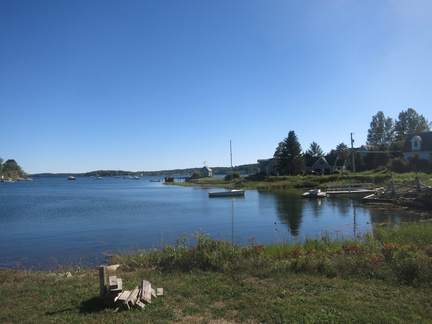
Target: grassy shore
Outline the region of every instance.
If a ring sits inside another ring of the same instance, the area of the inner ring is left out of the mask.
[[[164,296],[156,299],[143,310],[133,310],[117,313],[99,298],[99,278],[96,270],[72,269],[59,269],[57,273],[5,270],[0,271],[0,300],[2,305],[0,323],[358,323],[431,323],[432,317],[432,224],[427,222],[392,228],[376,228],[373,233],[347,241],[333,241],[326,237],[307,240],[304,244],[265,246],[260,245],[244,246],[233,246],[228,242],[214,240],[204,233],[198,233],[179,238],[175,246],[165,246],[163,251],[143,251],[127,252],[113,257],[111,262],[121,264],[115,275],[123,278],[124,288],[129,290],[145,279],[156,287],[164,287]]]
[[[384,187],[389,185],[391,179],[393,178],[394,182],[399,184],[411,182],[418,176],[424,185],[432,186],[432,176],[427,174],[410,173],[400,174],[392,174],[386,171],[379,172],[367,171],[368,172],[329,175],[317,176],[312,175],[306,176],[251,176],[243,178],[234,179],[234,187],[240,189],[257,189],[261,190],[284,189],[299,189],[318,188],[325,189],[327,185],[334,184],[365,183],[371,183],[376,187]],[[229,187],[233,186],[232,182],[219,177],[198,179],[193,182],[182,182],[166,183],[171,185],[186,186]]]

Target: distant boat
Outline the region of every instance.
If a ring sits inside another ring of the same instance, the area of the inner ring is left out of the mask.
[[[104,178],[99,176],[94,178],[96,180],[101,180]]]
[[[209,197],[219,197],[238,196],[244,196],[245,194],[245,190],[241,189],[230,189],[232,190],[219,191],[209,192]],[[230,142],[230,150],[231,170],[231,180],[233,184],[233,176],[232,157],[232,149],[231,140]]]
[[[70,176],[66,179],[69,180],[76,180],[76,177],[74,176]]]

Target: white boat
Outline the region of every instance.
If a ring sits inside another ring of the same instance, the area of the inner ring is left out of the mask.
[[[323,198],[327,197],[327,193],[325,192],[321,192],[321,190],[319,189],[312,189],[302,194],[302,197],[305,198]]]
[[[245,190],[241,189],[230,189],[232,190],[219,191],[209,192],[209,197],[218,197],[237,196],[244,196],[245,194]],[[232,151],[231,140],[230,143],[230,150],[231,170],[231,180],[233,183],[233,176],[232,157]]]
[[[69,176],[67,180],[76,180],[76,177],[72,176]]]

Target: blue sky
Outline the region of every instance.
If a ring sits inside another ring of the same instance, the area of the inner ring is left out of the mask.
[[[0,158],[15,159],[27,173],[52,172],[84,172],[102,169],[144,171],[199,167],[206,161],[209,166],[229,166],[229,140],[233,142],[233,165],[256,163],[257,159],[269,158],[290,130],[295,130],[304,151],[315,140],[327,153],[341,142],[350,145],[350,134],[354,132],[355,146],[364,145],[371,118],[380,110],[388,117],[397,118],[401,111],[412,108],[431,122],[432,93],[430,89],[432,78],[432,2],[428,0],[289,1],[261,0],[230,1],[132,0],[76,0],[4,1],[0,3],[0,101],[1,125]]]

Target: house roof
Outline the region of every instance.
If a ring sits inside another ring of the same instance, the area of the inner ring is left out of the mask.
[[[336,156],[329,156],[327,157],[314,157],[310,158],[306,161],[306,165],[307,167],[311,167],[315,165],[316,164],[318,160],[323,159],[329,165],[333,167],[337,166],[341,166],[342,167],[345,163],[345,159],[338,159],[338,157]]]
[[[421,133],[416,133],[408,134],[403,147],[402,152],[413,152],[412,148],[411,141],[415,136],[419,136],[422,140],[421,149],[420,151],[432,151],[432,132],[423,132]]]
[[[212,169],[207,166],[205,166],[202,168],[209,170],[207,171],[212,171]]]
[[[260,159],[256,161],[261,165],[259,166],[262,166],[264,167],[270,164],[271,162],[275,161],[275,158],[271,158],[267,159]]]
[[[359,149],[358,147],[358,151],[363,152],[372,151],[377,149],[379,147],[375,145],[361,145]]]

